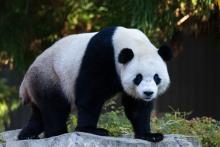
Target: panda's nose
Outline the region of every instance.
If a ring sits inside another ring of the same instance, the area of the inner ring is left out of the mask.
[[[144,94],[149,97],[150,96],[154,93],[151,91],[145,91]]]

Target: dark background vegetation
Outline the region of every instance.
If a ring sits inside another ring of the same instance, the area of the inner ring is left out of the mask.
[[[0,3],[0,130],[9,129],[21,128],[28,119],[29,113],[28,108],[22,107],[18,98],[18,91],[19,85],[25,72],[34,59],[38,55],[57,40],[62,37],[71,34],[86,32],[98,31],[102,28],[109,26],[121,26],[137,28],[145,32],[150,39],[157,47],[164,42],[169,43],[173,48],[175,57],[173,61],[168,64],[172,83],[170,88],[166,94],[160,97],[156,106],[157,112],[161,113],[169,111],[171,106],[175,110],[191,112],[191,116],[208,116],[220,120],[220,112],[219,108],[220,100],[219,84],[220,80],[220,28],[219,1],[215,0],[119,0],[55,0],[1,0]]]

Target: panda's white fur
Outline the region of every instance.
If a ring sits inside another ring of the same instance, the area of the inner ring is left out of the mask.
[[[60,48],[55,55],[54,60],[54,64],[53,62],[54,69],[60,79],[63,90],[73,107],[74,107],[74,99],[75,101],[74,92],[74,87],[77,76],[79,72],[79,70],[84,53],[89,41],[96,33],[86,33],[82,34],[69,36],[61,40],[55,44],[58,48]]]
[[[61,40],[57,41],[56,43],[46,50],[40,55],[39,55],[30,67],[24,78],[20,87],[19,96],[24,100],[22,101],[26,101],[25,98],[31,98],[31,101],[34,102],[34,98],[31,96],[35,94],[33,94],[29,85],[30,80],[27,79],[29,74],[33,74],[30,72],[33,67],[39,67],[41,70],[41,72],[45,73],[45,76],[49,76],[53,78],[55,82],[60,82],[62,89],[64,93],[71,103],[72,107],[74,108],[74,88],[75,81],[78,74],[82,59],[89,41],[96,33],[97,32],[94,33],[86,33],[74,35],[70,35],[61,39]],[[48,83],[44,83],[42,84],[46,84]]]
[[[115,62],[117,61],[120,51],[124,48],[131,48],[134,54],[134,58],[130,62],[126,64],[119,64],[116,62],[116,68],[118,75],[120,75],[122,85],[125,91],[132,96],[136,98],[141,98],[147,101],[151,100],[155,98],[162,93],[168,88],[170,81],[168,73],[166,64],[158,54],[158,50],[150,41],[145,34],[140,31],[136,29],[127,29],[122,27],[118,27],[113,38],[113,43],[115,51]],[[134,85],[133,80],[138,73],[142,74],[144,78],[142,82],[138,86]],[[159,74],[159,75],[162,80],[161,82],[158,87],[154,81],[153,77],[155,73]],[[150,91],[154,92],[153,96],[149,99],[145,99],[144,91]]]
[[[115,59],[116,70],[121,80],[122,86],[125,92],[132,96],[136,98],[140,98],[144,99],[145,97],[143,93],[145,91],[153,91],[154,93],[150,100],[155,98],[166,90],[170,82],[169,77],[167,70],[166,64],[158,54],[158,50],[149,40],[144,33],[136,29],[129,29],[122,27],[117,27],[112,39],[113,43]],[[71,35],[64,38],[58,41],[38,57],[30,67],[20,87],[20,96],[25,102],[28,97],[33,103],[34,101],[33,95],[34,95],[30,85],[29,84],[30,80],[28,75],[32,74],[31,70],[34,66],[41,69],[41,74],[45,76],[45,78],[50,77],[56,82],[60,83],[64,93],[71,103],[72,107],[75,108],[74,103],[75,99],[74,92],[74,87],[76,79],[78,75],[82,59],[89,41],[96,33],[87,33],[75,35]],[[128,63],[124,65],[118,62],[118,56],[120,52],[124,48],[131,48],[134,54],[134,58]],[[134,85],[133,80],[138,73],[141,73],[143,76],[143,80],[138,86]],[[153,80],[153,75],[157,72],[162,80],[158,87]],[[48,83],[42,80],[42,84],[47,85]]]

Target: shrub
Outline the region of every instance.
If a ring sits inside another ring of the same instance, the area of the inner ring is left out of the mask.
[[[185,119],[189,114],[190,113],[180,112],[172,112],[174,113],[169,113],[163,114],[165,115],[160,118],[154,116],[152,120],[152,127],[154,131],[161,132],[165,134],[182,134],[186,135],[195,136],[201,141],[204,147],[219,147],[220,145],[220,122],[213,119],[209,117],[200,117],[202,118],[197,117],[190,120]]]
[[[99,121],[98,125],[99,127],[107,129],[110,133],[111,136],[120,136],[124,134],[131,134],[132,130],[131,124],[130,123],[127,119],[124,114],[119,111],[110,111],[112,112],[107,112],[101,115]],[[68,122],[67,121],[69,131],[73,131],[77,123],[77,119],[76,115],[71,115],[71,116]]]
[[[110,135],[115,136],[121,136],[123,134],[131,134],[132,130],[132,127],[130,123],[127,118],[126,118],[124,113],[122,113],[119,111],[110,111],[112,112],[108,112],[102,115],[101,116],[99,122],[99,127],[104,128],[110,131]]]
[[[0,132],[4,131],[5,130],[5,126],[8,126],[10,123],[10,117],[9,117],[11,112],[15,110],[19,105],[18,99],[17,96],[18,95],[16,89],[16,87],[11,87],[7,85],[5,80],[0,78]]]
[[[219,147],[220,145],[220,122],[213,119],[209,117],[200,117],[202,118],[197,117],[190,120],[186,120],[187,116],[191,113],[179,112],[174,112],[172,113],[166,113],[161,117],[158,118],[157,116],[153,115],[152,120],[152,131],[155,132],[160,132],[166,134],[181,134],[185,135],[196,136],[202,143],[204,147]],[[110,111],[112,112],[107,112],[101,115],[98,126],[109,130],[112,136],[120,136],[126,134],[131,134],[132,132],[132,128],[130,123],[125,116],[125,114],[120,111]],[[69,130],[73,130],[76,125],[77,120],[75,116],[71,116],[71,118],[69,122],[68,121]]]

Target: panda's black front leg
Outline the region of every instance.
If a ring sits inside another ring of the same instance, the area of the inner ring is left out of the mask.
[[[97,128],[97,124],[100,112],[100,111],[89,110],[85,110],[81,108],[79,109],[78,110],[78,117],[77,126],[75,130],[75,131],[84,132],[90,133],[102,136],[108,136],[109,134],[107,130],[102,128]]]
[[[159,133],[151,133],[150,130],[150,122],[151,112],[153,108],[153,101],[149,102],[147,102],[140,100],[135,99],[125,94],[123,94],[122,99],[122,103],[124,107],[125,113],[128,118],[132,124],[135,135],[135,138],[147,140],[153,142],[158,142],[162,140],[163,140],[163,134]]]
[[[97,135],[104,136],[108,136],[109,134],[109,132],[105,129],[101,128],[97,128],[97,125],[98,121],[101,111],[101,109],[104,103],[104,101],[100,99],[101,100],[87,98],[83,99],[82,98],[76,100],[77,110],[78,119],[77,120],[77,126],[75,130],[75,131],[91,133]]]

